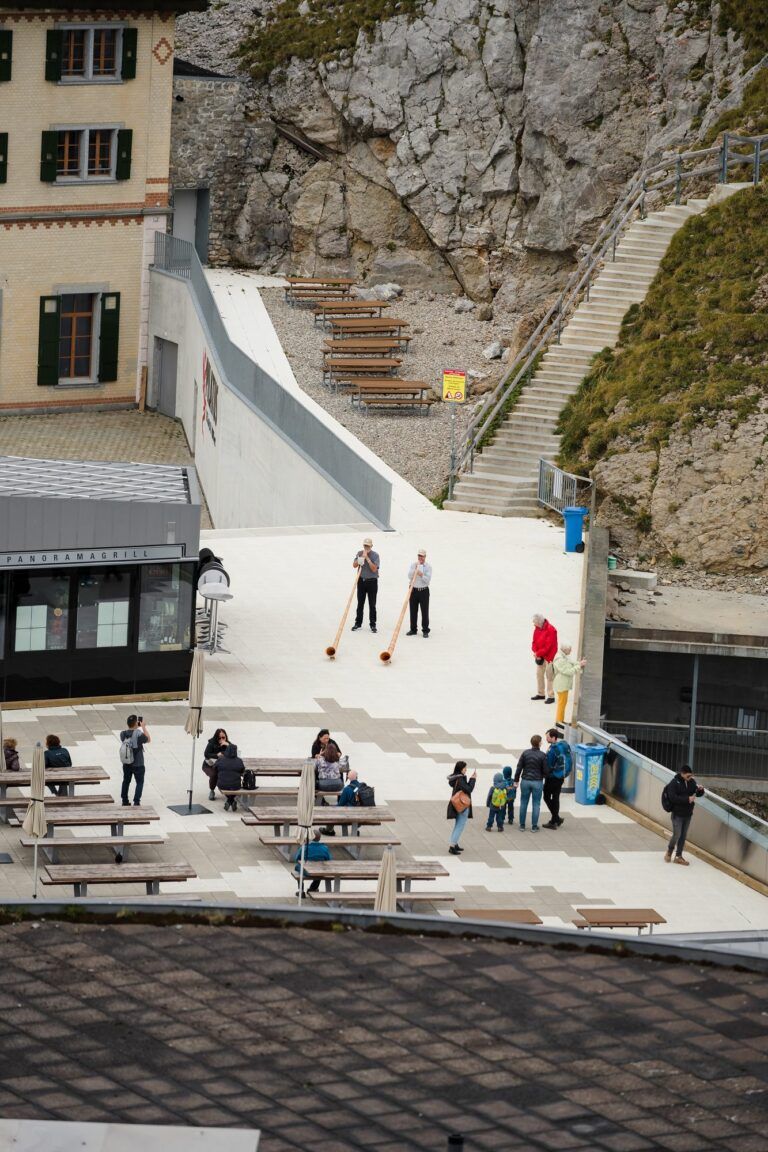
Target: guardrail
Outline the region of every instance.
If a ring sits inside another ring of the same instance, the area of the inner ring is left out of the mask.
[[[461,471],[472,472],[475,454],[480,451],[484,439],[512,392],[531,371],[536,360],[553,340],[559,343],[563,326],[583,296],[588,300],[591,282],[596,272],[606,259],[614,260],[620,234],[636,214],[645,218],[647,199],[673,187],[675,192],[675,203],[680,203],[684,182],[716,175],[719,183],[727,183],[730,171],[751,166],[753,183],[759,183],[763,163],[768,153],[768,136],[751,137],[725,133],[720,145],[678,153],[641,169],[632,181],[627,191],[602,226],[587,253],[583,255],[560,295],[544,316],[498,385],[487,397],[468,425],[451,474],[453,484]]]
[[[562,514],[565,507],[591,507],[593,486],[591,479],[566,472],[550,462],[539,459],[538,502],[547,507]]]
[[[768,822],[708,790],[703,798],[698,800],[688,836],[691,843],[763,884],[768,884]],[[609,748],[615,754],[604,769],[601,790],[664,828],[669,827],[669,816],[661,806],[661,791],[674,775],[670,769],[639,752],[617,736],[601,728],[578,722],[576,727],[594,742]]]
[[[284,439],[359,508],[364,517],[383,529],[390,529],[392,484],[341,439],[308,408],[286,390],[231,340],[193,244],[168,234],[158,233],[155,239],[154,268],[167,274],[188,281],[214,350],[223,370],[225,383]]]
[[[706,725],[696,723],[694,727],[695,755],[695,773],[699,775],[761,780],[768,780],[768,730]],[[654,723],[616,720],[604,720],[605,731],[624,738],[638,752],[678,770],[683,763],[690,762],[691,732],[689,724]]]

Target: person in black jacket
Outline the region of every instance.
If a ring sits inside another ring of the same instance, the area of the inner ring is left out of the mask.
[[[221,792],[239,790],[242,785],[242,776],[245,769],[243,762],[237,754],[237,746],[233,744],[228,744],[217,761],[217,778],[218,787]],[[236,797],[225,797],[224,810],[237,811],[238,806]]]
[[[209,800],[214,800],[216,796],[217,776],[218,769],[217,764],[219,758],[229,744],[228,733],[222,728],[217,728],[213,735],[207,742],[204,753],[203,770],[209,778]]]
[[[334,745],[341,756],[341,750],[337,741],[330,736],[329,730],[324,728],[319,731],[312,745],[310,755],[313,759],[320,755],[322,755],[329,744]]]
[[[675,852],[674,863],[686,866],[690,863],[682,855],[695,804],[695,797],[704,795],[704,788],[697,785],[691,769],[688,765],[684,765],[665,788],[671,807],[672,836],[669,842],[664,858],[666,863],[673,859],[672,853]]]
[[[450,837],[449,854],[460,854],[463,850],[459,845],[460,838],[468,819],[473,818],[471,797],[476,781],[476,770],[470,778],[466,774],[467,767],[466,762],[458,761],[453,772],[447,779],[452,791],[452,797],[447,806],[447,819],[454,819],[454,827]],[[459,810],[453,805],[452,798],[459,792],[469,797],[469,805]]]
[[[51,734],[46,737],[46,749],[44,753],[44,760],[45,768],[71,767],[72,763],[70,754],[67,748],[61,746],[61,740],[57,735]],[[49,783],[47,786],[54,795],[65,796],[67,792],[67,784],[54,785]]]
[[[531,747],[523,752],[518,761],[514,778],[516,783],[520,782],[519,828],[524,831],[529,801],[532,801],[532,832],[539,832],[539,817],[544,781],[549,772],[546,755],[541,751],[541,735],[533,735],[530,742]]]

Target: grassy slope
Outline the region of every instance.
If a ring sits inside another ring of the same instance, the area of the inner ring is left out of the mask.
[[[691,428],[721,410],[733,410],[735,422],[748,417],[762,396],[768,396],[768,313],[752,304],[760,279],[768,274],[768,188],[744,191],[689,222],[677,233],[643,304],[632,308],[625,319],[617,348],[598,354],[592,371],[561,415],[561,464],[569,470],[582,473],[611,451],[615,438],[626,435],[634,442],[657,447],[664,443],[673,424]],[[607,420],[623,399],[618,418]]]

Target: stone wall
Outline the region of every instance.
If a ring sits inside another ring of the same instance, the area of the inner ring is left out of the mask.
[[[210,189],[210,215],[209,260],[211,264],[227,264],[232,261],[236,222],[245,201],[252,178],[253,156],[253,133],[247,121],[247,84],[239,78],[176,77],[173,83],[174,96],[172,126],[171,189],[178,190],[206,187]]]

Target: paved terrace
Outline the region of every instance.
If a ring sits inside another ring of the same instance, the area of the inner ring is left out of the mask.
[[[445,938],[268,926],[248,928],[183,924],[70,923],[41,920],[0,927],[0,959],[2,963],[0,1104],[4,1115],[23,1118],[262,1128],[262,1152],[443,1152],[449,1132],[464,1133],[466,1152],[564,1149],[591,1152],[764,1152],[768,1111],[768,1039],[764,1025],[768,996],[765,973],[525,944],[508,940]]]
[[[766,928],[768,905],[761,895],[696,859],[688,870],[664,865],[662,840],[607,807],[582,808],[565,798],[565,825],[559,830],[484,832],[485,798],[494,771],[514,760],[532,732],[542,732],[554,721],[553,709],[532,701],[531,614],[542,609],[558,625],[562,639],[577,642],[581,557],[563,555],[560,530],[544,522],[441,515],[424,501],[423,512],[399,532],[374,535],[382,560],[379,634],[345,632],[336,662],[325,657],[353,579],[352,560],[361,536],[351,530],[211,533],[206,540],[225,558],[236,598],[222,609],[229,652],[208,659],[205,736],[222,723],[246,755],[305,756],[318,727],[329,726],[364,779],[376,787],[377,802],[392,806],[403,857],[439,859],[450,872],[433,890],[454,893],[456,907],[534,909],[550,927],[568,927],[578,906],[655,907],[668,921],[665,931],[685,932]],[[294,897],[295,885],[287,865],[217,799],[208,815],[180,817],[167,808],[185,799],[192,741],[183,731],[185,704],[161,701],[140,707],[152,730],[145,798],[159,813],[169,844],[133,858],[189,861],[199,879],[162,889],[185,898],[272,903]],[[102,763],[111,774],[110,793],[119,797],[118,733],[135,703],[5,712],[6,733],[18,736],[26,759],[35,740],[54,730],[72,750],[75,763]],[[390,667],[379,663],[406,590],[407,563],[422,544],[434,565],[432,637],[402,635]],[[459,756],[479,767],[476,819],[468,825],[462,858],[449,857],[446,774]],[[0,895],[27,898],[31,892],[31,851],[19,848],[19,831],[0,825],[0,850],[10,851],[16,863],[0,868]],[[129,886],[93,889],[93,895],[127,899],[135,894]],[[207,794],[206,779],[198,772],[197,800]],[[106,854],[83,851],[83,859],[104,859]]]

